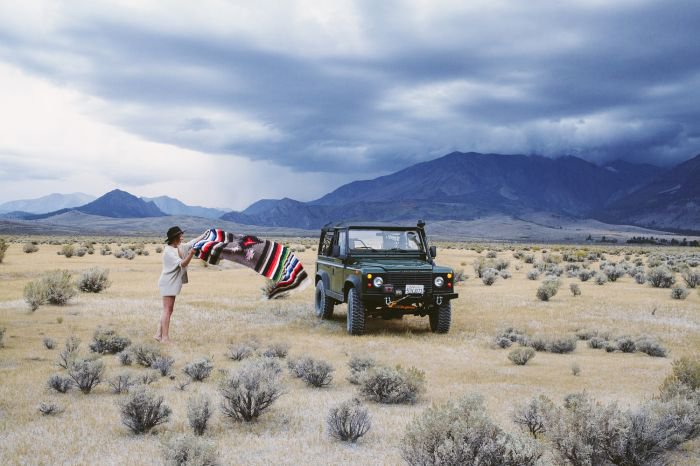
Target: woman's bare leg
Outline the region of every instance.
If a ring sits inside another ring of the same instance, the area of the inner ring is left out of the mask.
[[[169,342],[169,325],[171,316],[174,309],[175,296],[163,296],[163,309],[156,338],[162,342]]]

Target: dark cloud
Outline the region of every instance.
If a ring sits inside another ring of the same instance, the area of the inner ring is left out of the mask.
[[[700,56],[697,52],[697,26],[700,22],[700,4],[691,1],[589,3],[587,2],[515,2],[501,11],[456,10],[425,19],[413,17],[400,2],[359,2],[360,28],[370,48],[362,53],[317,54],[292,48],[285,50],[261,46],[247,36],[223,39],[205,32],[194,35],[175,30],[166,31],[99,15],[31,40],[6,33],[0,43],[0,57],[34,73],[106,100],[115,108],[137,109],[100,116],[146,138],[216,154],[239,154],[307,171],[346,171],[367,177],[454,150],[559,155],[574,154],[596,161],[622,158],[668,165],[700,153]]]

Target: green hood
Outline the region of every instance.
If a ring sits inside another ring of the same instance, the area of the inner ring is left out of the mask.
[[[363,268],[380,269],[386,272],[412,270],[429,271],[433,271],[433,266],[429,263],[423,260],[417,258],[397,257],[388,257],[384,256],[380,258],[370,258],[366,257],[358,258],[349,266],[353,268]]]

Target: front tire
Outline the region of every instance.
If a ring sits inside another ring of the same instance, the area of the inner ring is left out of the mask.
[[[365,306],[360,299],[355,288],[351,288],[348,292],[347,307],[348,307],[347,318],[347,333],[351,335],[361,335],[364,333],[365,321]]]
[[[433,333],[445,334],[449,331],[451,323],[451,303],[447,302],[434,308],[429,315],[430,328]]]
[[[325,286],[323,280],[319,280],[316,285],[315,298],[315,310],[316,316],[322,319],[331,319],[334,309],[334,300],[326,294]]]

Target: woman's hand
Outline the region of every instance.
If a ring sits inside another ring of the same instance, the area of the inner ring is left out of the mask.
[[[196,252],[194,249],[190,249],[187,254],[185,258],[182,260],[181,265],[183,267],[187,267],[194,256]]]

